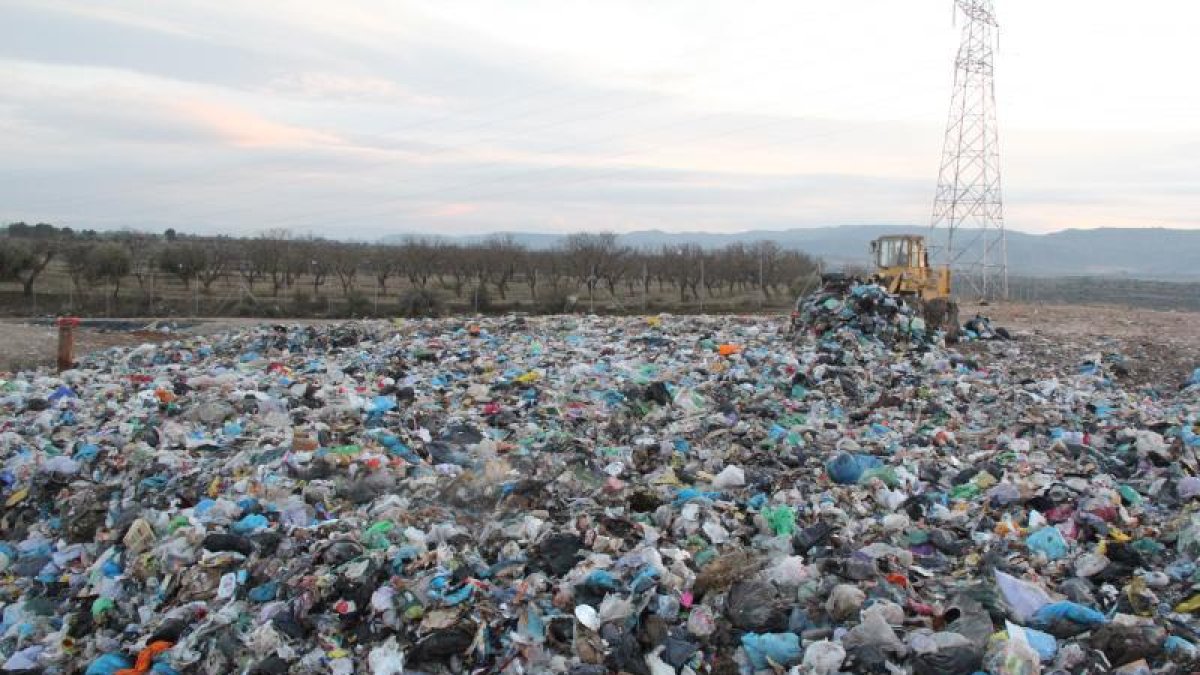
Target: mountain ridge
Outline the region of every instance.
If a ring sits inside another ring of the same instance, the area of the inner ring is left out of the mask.
[[[1030,276],[1118,276],[1149,279],[1200,279],[1200,230],[1160,228],[1071,228],[1047,234],[1034,234],[1011,230],[1006,233],[1010,274]],[[926,226],[878,225],[847,225],[779,230],[755,229],[731,233],[643,230],[618,234],[619,244],[640,248],[693,243],[708,248],[717,248],[735,242],[752,243],[771,239],[786,248],[801,250],[821,258],[830,266],[861,265],[868,263],[867,244],[876,237],[891,234],[929,234]],[[517,242],[534,249],[552,248],[563,240],[565,235],[532,232],[507,231],[486,235],[443,236],[443,241],[478,242],[494,236],[512,236]],[[384,237],[382,241],[395,243],[415,235],[398,234]],[[968,260],[974,252],[968,251],[963,258]]]

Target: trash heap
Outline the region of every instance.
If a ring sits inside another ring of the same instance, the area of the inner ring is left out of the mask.
[[[233,673],[630,673],[875,672],[884,673],[1187,672],[1198,664],[1200,592],[1199,384],[1127,391],[1107,358],[1061,364],[1037,338],[983,344],[971,357],[937,347],[900,353],[871,338],[896,326],[861,317],[907,316],[897,307],[860,311],[881,298],[869,287],[838,308],[817,303],[845,338],[792,342],[783,324],[758,317],[522,318],[259,328],[91,354],[73,372],[12,374],[1,381],[0,649],[5,673]]]
[[[970,340],[1009,340],[1011,336],[1006,328],[993,326],[990,318],[982,315],[977,314],[962,325],[961,339]]]
[[[845,289],[824,288],[803,298],[798,308],[797,325],[807,334],[817,336],[827,335],[846,328],[865,338],[881,340],[893,344],[902,340],[917,343],[927,342],[933,339],[932,331],[928,331],[924,318],[902,299],[887,292],[885,288],[877,284],[856,282]]]

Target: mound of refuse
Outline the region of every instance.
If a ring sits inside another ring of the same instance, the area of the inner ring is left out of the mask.
[[[934,337],[920,313],[901,298],[891,294],[882,286],[872,283],[855,283],[844,288],[827,286],[803,298],[798,305],[796,320],[797,328],[815,336],[830,336],[843,331],[850,331],[859,336],[892,344],[902,341],[920,343],[931,341]]]
[[[1190,672],[1200,655],[1196,556],[1200,555],[1200,385],[1125,391],[1110,358],[1061,363],[1059,345],[1038,338],[982,343],[970,358],[932,343],[922,350],[894,350],[882,339],[915,334],[912,314],[866,285],[843,301],[812,300],[810,319],[864,339],[794,341],[784,323],[757,317],[561,317],[356,323],[321,327],[265,326],[90,354],[67,373],[25,372],[0,376],[0,653],[4,673],[211,673],[574,673],[878,673]]]

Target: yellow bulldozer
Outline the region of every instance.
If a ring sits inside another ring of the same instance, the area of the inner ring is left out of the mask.
[[[883,286],[892,294],[903,298],[919,310],[930,329],[944,329],[949,340],[957,339],[959,329],[958,308],[951,295],[951,270],[947,267],[930,267],[929,255],[924,236],[917,235],[892,235],[877,238],[870,243],[870,250],[875,268],[870,280]]]

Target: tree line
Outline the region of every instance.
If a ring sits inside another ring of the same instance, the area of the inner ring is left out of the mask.
[[[103,286],[115,301],[122,288],[136,288],[138,296],[150,301],[156,292],[154,280],[165,275],[192,293],[211,295],[220,287],[234,287],[254,297],[339,295],[347,299],[369,292],[385,298],[405,292],[440,293],[480,306],[479,297],[503,306],[515,295],[552,310],[567,298],[592,305],[653,296],[685,303],[754,293],[769,305],[790,302],[798,285],[813,280],[818,261],[801,252],[785,249],[774,242],[735,243],[715,250],[688,243],[641,250],[621,245],[615,233],[571,233],[552,249],[527,248],[510,236],[492,236],[472,243],[414,236],[395,243],[356,243],[298,236],[286,230],[271,230],[246,238],[185,236],[169,229],[161,235],[134,231],[105,232],[75,231],[46,224],[13,223],[0,235],[0,281],[19,282],[24,296],[30,299],[53,265],[64,271],[78,292]]]

